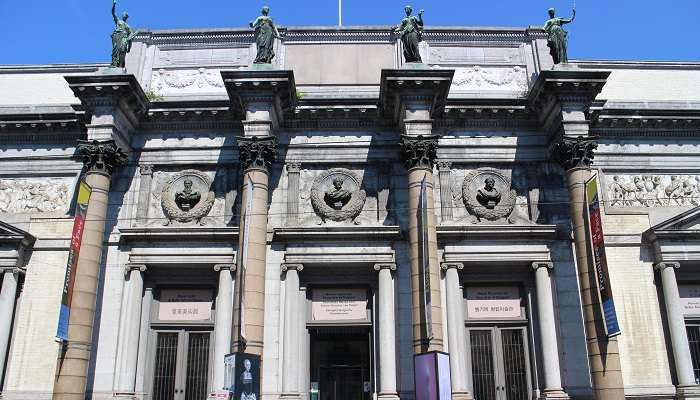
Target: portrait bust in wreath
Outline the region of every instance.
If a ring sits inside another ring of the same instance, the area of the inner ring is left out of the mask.
[[[511,189],[511,183],[509,179],[497,169],[491,168],[481,168],[468,174],[465,178],[462,187],[462,197],[465,205],[472,218],[472,223],[483,222],[492,222],[497,223],[501,222],[514,223],[511,217],[516,203],[516,191]]]
[[[329,170],[319,175],[314,181],[311,190],[311,201],[315,212],[321,219],[321,223],[325,223],[327,220],[339,222],[350,221],[357,224],[356,218],[360,215],[366,200],[366,193],[361,187],[361,181],[354,173],[346,169],[338,168]]]
[[[176,222],[182,224],[193,222],[202,225],[204,224],[203,218],[207,216],[213,207],[215,199],[215,195],[211,188],[213,182],[206,173],[195,170],[186,170],[172,176],[164,186],[161,195],[161,205],[165,216],[167,220],[163,225],[170,225]]]

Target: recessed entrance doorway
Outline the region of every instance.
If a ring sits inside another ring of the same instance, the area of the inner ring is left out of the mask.
[[[312,392],[317,391],[319,400],[370,400],[372,392],[371,337],[371,327],[344,327],[330,327],[314,328],[310,330],[311,338],[311,386]]]

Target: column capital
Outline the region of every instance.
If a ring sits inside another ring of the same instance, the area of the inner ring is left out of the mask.
[[[286,163],[286,168],[288,173],[299,173],[302,165],[303,164],[299,161],[291,161]]]
[[[139,171],[140,175],[152,175],[153,171],[153,165],[151,164],[140,164],[139,167]]]
[[[654,269],[657,270],[662,271],[669,267],[672,268],[676,269],[680,268],[680,263],[678,262],[659,262],[661,263],[654,264]]]
[[[538,261],[536,262],[532,262],[531,265],[532,269],[536,271],[541,268],[545,268],[549,270],[553,269],[555,265],[551,262],[544,262]]]
[[[232,271],[230,272],[236,271],[237,267],[235,263],[230,263],[228,264],[215,264],[213,268],[215,272],[219,272],[225,270]]]
[[[303,264],[292,264],[282,263],[281,268],[282,272],[286,273],[290,270],[294,270],[298,272],[301,272],[304,268]]]
[[[376,263],[378,264],[374,264],[374,268],[376,271],[380,271],[383,269],[388,269],[391,271],[396,271],[397,269],[397,265],[394,263]]]
[[[570,170],[576,168],[590,168],[594,158],[594,151],[598,148],[597,137],[589,136],[586,137],[582,136],[575,137],[563,136],[556,142],[552,146],[550,150],[550,158],[561,166],[566,170]]]
[[[452,164],[452,162],[450,161],[438,160],[440,161],[437,161],[438,170],[441,172],[450,172]]]
[[[437,157],[437,152],[439,135],[421,135],[415,136],[401,135],[400,141],[401,155],[407,169],[420,168],[432,170]]]
[[[273,163],[276,159],[277,155],[277,138],[272,136],[253,136],[251,137],[238,137],[237,141],[239,152],[240,163],[244,170],[255,168],[259,169],[263,169],[269,172]]]
[[[147,271],[147,266],[142,264],[126,264],[124,268],[124,272],[125,276],[129,276],[132,271],[138,271],[142,273]]]
[[[446,271],[453,268],[460,270],[464,269],[464,265],[463,263],[455,262],[445,262],[441,263],[441,269]]]
[[[77,152],[81,155],[85,170],[89,172],[103,173],[110,176],[116,168],[125,165],[128,159],[127,155],[117,146],[114,140],[78,140],[77,148]]]

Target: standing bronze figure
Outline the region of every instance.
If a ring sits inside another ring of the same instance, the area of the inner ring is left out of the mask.
[[[563,25],[573,22],[577,11],[573,8],[573,16],[569,19],[560,18],[555,16],[555,9],[551,7],[548,11],[550,19],[545,22],[544,29],[548,36],[548,46],[555,64],[568,63],[567,44],[567,37],[568,33],[562,28]]]
[[[111,67],[116,68],[124,68],[126,54],[130,51],[133,39],[138,32],[131,29],[127,22],[129,16],[126,10],[123,14],[121,19],[118,18],[116,12],[116,4],[117,0],[113,0],[112,13],[113,19],[115,24],[115,28],[111,36],[112,40],[112,54]]]
[[[422,61],[419,50],[419,44],[422,40],[423,25],[424,27],[423,16],[424,10],[420,10],[417,17],[411,15],[413,10],[413,9],[409,4],[405,9],[406,16],[397,27],[395,27],[394,32],[400,34],[403,47],[403,53],[406,62],[410,63],[412,62],[421,63]]]
[[[250,27],[255,29],[255,34],[257,49],[257,54],[254,63],[257,64],[270,64],[275,56],[273,49],[275,38],[282,39],[282,38],[273,21],[268,15],[270,10],[268,6],[264,6],[261,12],[261,16],[257,17],[255,21],[250,22]]]

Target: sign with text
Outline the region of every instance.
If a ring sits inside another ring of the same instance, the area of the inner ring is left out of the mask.
[[[681,306],[684,316],[700,316],[700,285],[679,285],[679,292],[681,300]]]
[[[596,277],[595,281],[600,300],[601,308],[606,332],[608,337],[613,337],[621,334],[611,287],[605,248],[604,238],[597,182],[597,176],[593,176],[586,184],[585,193],[587,209],[588,224],[590,239],[591,251],[593,258],[593,264]]]
[[[325,288],[321,289],[314,289],[312,293],[312,315],[314,320],[321,321],[362,320],[367,320],[367,290],[363,288]]]
[[[90,186],[86,183],[81,181],[78,192],[74,222],[69,250],[67,265],[62,293],[62,298],[56,337],[60,341],[68,341],[68,330],[70,314],[70,309],[72,300],[74,283],[77,271],[77,264],[81,246],[87,209],[92,190]]]
[[[491,320],[500,319],[511,319],[521,317],[521,302],[520,291],[518,287],[467,287],[467,315],[469,319],[487,319]]]
[[[212,295],[212,291],[204,289],[165,289],[160,291],[160,300],[158,314],[158,319],[162,321],[198,321],[209,320],[211,317]]]

